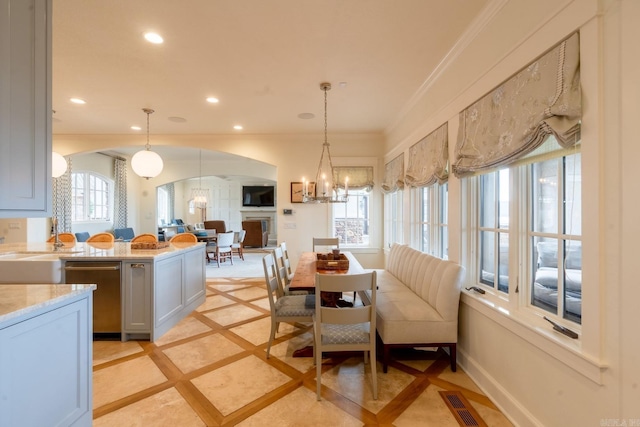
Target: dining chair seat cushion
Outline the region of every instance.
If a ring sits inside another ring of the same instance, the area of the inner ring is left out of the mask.
[[[362,323],[358,324],[322,324],[322,328],[321,335],[323,344],[348,344],[369,343],[369,338],[370,334],[369,323]]]
[[[306,297],[305,295],[291,295],[278,298],[275,304],[275,307],[278,317],[303,316],[313,316],[316,307],[310,308],[305,305]]]

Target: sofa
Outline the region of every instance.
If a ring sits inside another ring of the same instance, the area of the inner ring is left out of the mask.
[[[383,349],[382,353],[383,371],[387,372],[391,350],[395,348],[443,347],[449,348],[451,370],[456,372],[456,348],[458,333],[458,312],[461,289],[464,276],[464,268],[455,262],[441,259],[419,251],[404,245],[394,244],[391,248],[387,260],[385,269],[377,269],[376,329]]]
[[[553,312],[557,312],[558,290],[558,246],[556,241],[541,241],[536,244],[537,262],[534,278],[534,284],[532,292],[532,304]],[[564,265],[565,309],[565,316],[577,321],[581,319],[582,258],[580,242],[572,242],[566,249]]]
[[[242,229],[246,231],[245,239],[243,245],[245,247],[255,247],[262,248],[267,246],[268,242],[268,226],[266,220],[244,220],[242,223]]]

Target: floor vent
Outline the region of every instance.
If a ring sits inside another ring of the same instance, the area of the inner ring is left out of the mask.
[[[460,425],[464,427],[488,427],[479,415],[460,391],[440,391],[439,393],[453,414]]]

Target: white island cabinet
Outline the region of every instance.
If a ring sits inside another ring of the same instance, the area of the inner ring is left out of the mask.
[[[8,284],[0,286],[0,426],[40,427],[45,426],[92,426],[92,295],[95,285],[64,285]]]
[[[4,183],[0,196],[0,218],[37,217],[51,216],[51,132],[51,0],[0,0],[0,182]]]

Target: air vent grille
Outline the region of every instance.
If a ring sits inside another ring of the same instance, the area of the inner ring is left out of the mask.
[[[464,427],[488,427],[487,425],[467,400],[460,391],[440,391],[439,393],[460,425]]]

